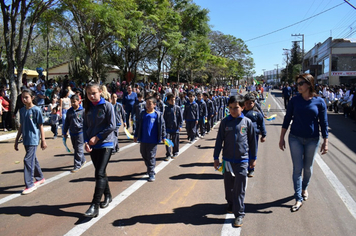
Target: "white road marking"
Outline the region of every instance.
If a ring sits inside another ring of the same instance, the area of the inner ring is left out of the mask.
[[[45,183],[44,183],[36,188],[38,188],[42,187],[52,182],[60,179],[68,175],[72,174],[70,171],[66,171],[53,177],[48,179],[46,179]],[[21,196],[21,194],[22,190],[18,193],[12,194],[8,196],[1,199],[0,200],[0,205],[16,198],[20,196]],[[120,148],[120,150],[124,150],[131,147],[135,146],[138,143],[132,143],[124,147]],[[84,168],[90,165],[92,165],[92,161],[90,161],[86,163],[82,168]]]
[[[339,196],[353,217],[356,219],[356,203],[352,197],[344,186],[339,180],[337,177],[331,170],[323,160],[319,154],[317,154],[315,158],[315,160],[331,184],[334,188],[336,192]]]
[[[149,176],[145,175],[140,179],[138,180],[134,183],[128,188],[115,197],[108,207],[104,209],[100,209],[100,213],[98,217],[91,219],[90,221],[81,223],[74,227],[68,232],[64,235],[67,236],[78,236],[84,233],[85,232],[92,226],[108,213],[121,203],[132,194],[145,184],[147,183],[147,179],[148,177]],[[156,165],[155,172],[157,173],[166,167],[173,160],[172,159],[170,160],[161,162],[157,167]],[[179,152],[178,156],[182,154],[184,152],[196,142],[196,140],[191,143],[192,144],[187,144],[182,147]]]
[[[328,166],[323,160],[319,154],[316,154],[315,159],[316,162],[319,166],[335,190],[338,195],[341,199],[352,216],[356,219],[356,203],[355,201],[341,182]],[[274,96],[271,96],[276,104],[281,110],[281,108],[274,98]],[[285,115],[285,112],[282,113]]]

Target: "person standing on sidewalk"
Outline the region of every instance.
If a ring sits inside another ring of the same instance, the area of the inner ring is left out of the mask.
[[[99,203],[101,208],[106,208],[112,200],[112,196],[110,190],[106,173],[106,168],[110,159],[114,145],[116,125],[114,110],[113,106],[102,97],[100,96],[102,91],[99,84],[88,84],[86,88],[86,93],[84,105],[85,110],[84,114],[83,131],[85,146],[85,150],[90,153],[91,158],[95,169],[95,188],[93,198],[89,208],[85,213],[85,217],[97,217],[99,213]],[[100,202],[103,194],[105,198],[103,202]]]
[[[288,138],[293,166],[293,181],[295,194],[294,194],[296,202],[291,209],[292,212],[298,211],[302,205],[304,201],[308,199],[308,193],[307,188],[309,184],[312,173],[314,159],[320,142],[319,139],[319,126],[321,129],[321,133],[324,140],[321,146],[321,154],[326,154],[328,151],[328,129],[327,108],[324,100],[315,93],[314,82],[314,77],[309,74],[300,74],[296,79],[299,95],[292,98],[288,106],[282,127],[279,144],[279,147],[283,152],[286,147],[284,138],[290,123],[293,120]]]
[[[25,195],[31,193],[36,190],[39,185],[44,183],[45,179],[37,159],[36,152],[40,140],[41,138],[41,146],[42,150],[46,149],[47,145],[45,139],[43,124],[44,122],[41,109],[34,105],[33,101],[35,97],[30,89],[24,89],[22,92],[22,100],[25,105],[26,106],[20,109],[20,126],[15,140],[14,149],[18,152],[18,145],[19,139],[22,135],[23,140],[23,144],[25,148],[26,152],[24,159],[24,176],[26,188],[23,190],[22,194]],[[36,180],[34,183],[34,177]]]

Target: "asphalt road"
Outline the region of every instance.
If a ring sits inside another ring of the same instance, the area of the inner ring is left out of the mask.
[[[224,197],[223,181],[220,172],[214,171],[212,154],[218,125],[210,134],[192,144],[188,144],[185,131],[181,133],[180,154],[175,160],[164,162],[165,148],[160,144],[157,153],[156,181],[152,183],[146,181],[144,164],[139,152],[139,145],[127,139],[121,129],[119,140],[121,147],[120,152],[112,156],[107,171],[114,200],[107,209],[100,210],[99,217],[89,220],[83,216],[91,201],[94,187],[94,168],[87,153],[86,157],[88,162],[84,168],[75,174],[69,173],[73,166],[72,154],[66,153],[60,138],[53,140],[50,132],[46,132],[48,148],[43,151],[38,148],[37,155],[47,182],[30,195],[20,196],[21,191],[24,187],[23,178],[23,165],[24,149],[22,145],[17,153],[13,148],[14,139],[0,141],[0,219],[0,235],[188,235],[355,235],[356,229],[356,166],[355,123],[350,119],[346,119],[340,114],[329,113],[330,138],[328,155],[317,156],[309,191],[309,198],[298,212],[291,213],[290,208],[293,204],[292,165],[288,146],[283,153],[278,147],[279,136],[284,113],[280,92],[274,89],[269,95],[264,110],[271,103],[270,115],[277,114],[276,121],[266,121],[267,139],[265,143],[260,143],[255,177],[249,178],[246,199],[246,216],[242,228],[232,228],[233,215],[225,213],[226,203]]]

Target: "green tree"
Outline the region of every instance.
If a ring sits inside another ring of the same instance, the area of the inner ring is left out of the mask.
[[[291,48],[290,53],[286,54],[290,59],[289,59],[285,69],[282,70],[282,81],[287,81],[290,83],[294,81],[293,80],[296,76],[296,75],[300,74],[302,62],[302,54],[300,46],[298,43],[299,42],[293,42],[292,49]],[[287,76],[287,70],[288,72],[288,77]],[[288,70],[287,69],[288,66]]]
[[[214,56],[220,57],[226,59],[224,68],[218,76],[217,79],[223,80],[230,79],[239,79],[246,75],[255,73],[253,72],[254,63],[252,57],[251,58],[252,53],[248,49],[246,44],[242,40],[231,35],[226,35],[221,32],[217,31],[212,31],[209,36],[210,40],[210,45],[211,51]]]
[[[179,42],[179,43],[174,46],[171,51],[168,60],[172,70],[176,72],[178,83],[180,80],[180,74],[183,73],[187,80],[193,82],[195,73],[198,76],[206,78],[201,72],[210,56],[210,52],[208,34],[210,32],[210,28],[208,24],[209,20],[208,13],[209,13],[207,9],[200,9],[202,8],[189,0],[177,0],[172,2],[174,3],[174,8],[180,15],[181,19],[180,30],[182,37]]]
[[[100,81],[105,74],[105,65],[104,67],[105,58],[103,53],[109,46],[117,41],[118,36],[123,35],[126,27],[131,24],[130,17],[130,11],[136,8],[135,7],[134,0],[111,0],[103,1],[81,0],[76,1],[68,0],[62,0],[61,10],[58,15],[56,23],[65,29],[70,38],[77,55],[84,60],[90,73],[91,77],[94,81]]]
[[[23,71],[27,58],[30,46],[32,41],[33,31],[41,16],[45,11],[55,5],[58,2],[54,0],[43,1],[37,0],[14,0],[10,1],[0,1],[3,21],[3,34],[6,53],[7,68],[6,72],[10,87],[11,92],[10,99],[15,102],[21,85]],[[11,106],[11,110],[14,111],[16,103],[12,101]],[[17,78],[14,72],[15,66],[17,69]]]

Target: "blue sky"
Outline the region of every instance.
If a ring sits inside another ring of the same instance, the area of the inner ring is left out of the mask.
[[[252,1],[246,0],[192,0],[198,5],[209,10],[210,24],[214,30],[240,38],[245,42],[249,50],[253,53],[252,57],[254,58],[256,75],[263,75],[263,69],[268,70],[276,69],[278,63],[278,68],[285,67],[286,63],[283,48],[292,49],[292,41],[301,40],[301,37],[293,37],[292,34],[304,34],[304,48],[307,53],[315,44],[324,42],[328,37],[337,38],[356,38],[356,10],[342,0],[299,0],[295,1],[287,0]],[[290,26],[289,25],[294,25],[272,34],[268,33]],[[313,16],[315,17],[295,25],[294,24]],[[356,6],[356,0],[350,0],[351,5]],[[256,39],[253,39],[266,34],[270,34]],[[333,7],[336,7],[328,11],[327,10]],[[337,7],[334,6],[344,3]]]

